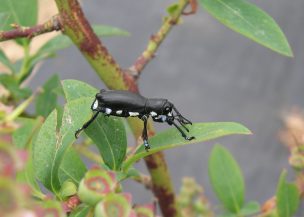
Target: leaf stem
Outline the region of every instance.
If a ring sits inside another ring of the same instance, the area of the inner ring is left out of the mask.
[[[12,121],[22,114],[26,109],[32,102],[35,98],[36,96],[40,91],[40,89],[36,89],[38,90],[36,91],[28,98],[24,101],[17,107],[14,110],[14,111],[5,117],[4,122],[10,122]]]
[[[99,155],[95,153],[90,150],[89,150],[88,146],[86,146],[82,144],[77,144],[79,145],[74,145],[73,148],[80,154],[84,156],[89,159],[98,164],[103,163],[103,161],[100,156],[101,155]]]

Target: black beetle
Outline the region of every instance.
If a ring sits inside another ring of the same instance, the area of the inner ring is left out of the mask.
[[[127,91],[119,90],[103,90],[96,94],[95,99],[91,106],[92,111],[96,112],[89,121],[85,123],[82,127],[75,132],[75,137],[78,138],[79,133],[86,128],[93,122],[100,112],[108,116],[129,117],[137,117],[144,121],[144,127],[142,133],[142,137],[146,150],[150,149],[148,142],[147,125],[147,121],[150,115],[154,122],[166,122],[170,125],[174,125],[186,140],[191,140],[195,138],[194,136],[188,137],[186,134],[175,122],[175,120],[188,132],[189,132],[188,128],[184,125],[189,124],[193,124],[189,120],[182,116],[172,103],[166,99],[156,98],[145,98],[139,94]]]

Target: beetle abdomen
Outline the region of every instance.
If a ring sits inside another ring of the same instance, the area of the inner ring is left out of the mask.
[[[138,94],[127,91],[119,90],[111,90],[109,91],[103,91],[97,94],[96,97],[98,101],[102,106],[106,108],[110,108],[114,110],[127,110],[135,112],[139,112],[142,111],[145,106],[146,100],[146,98]]]

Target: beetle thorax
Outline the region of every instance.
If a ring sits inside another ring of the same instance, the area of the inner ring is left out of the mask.
[[[148,113],[149,111],[151,115],[166,115],[170,112],[172,111],[172,103],[165,99],[161,99],[153,98],[152,99],[148,99],[146,105],[146,109]]]

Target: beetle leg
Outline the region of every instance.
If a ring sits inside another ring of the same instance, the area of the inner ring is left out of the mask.
[[[194,136],[188,137],[182,129],[173,121],[168,121],[168,124],[171,125],[173,124],[181,134],[183,138],[190,141],[191,140],[196,138]]]
[[[142,138],[144,143],[145,149],[147,152],[150,148],[150,145],[148,144],[148,140],[147,125],[148,117],[144,115],[144,116],[141,117],[142,121],[143,119],[144,125],[142,133]]]
[[[176,118],[177,120],[184,129],[188,132],[189,132],[189,130],[179,118]]]
[[[91,118],[90,120],[85,123],[82,127],[75,132],[75,138],[77,139],[81,131],[85,129],[95,120],[99,113],[99,111],[97,111]]]

